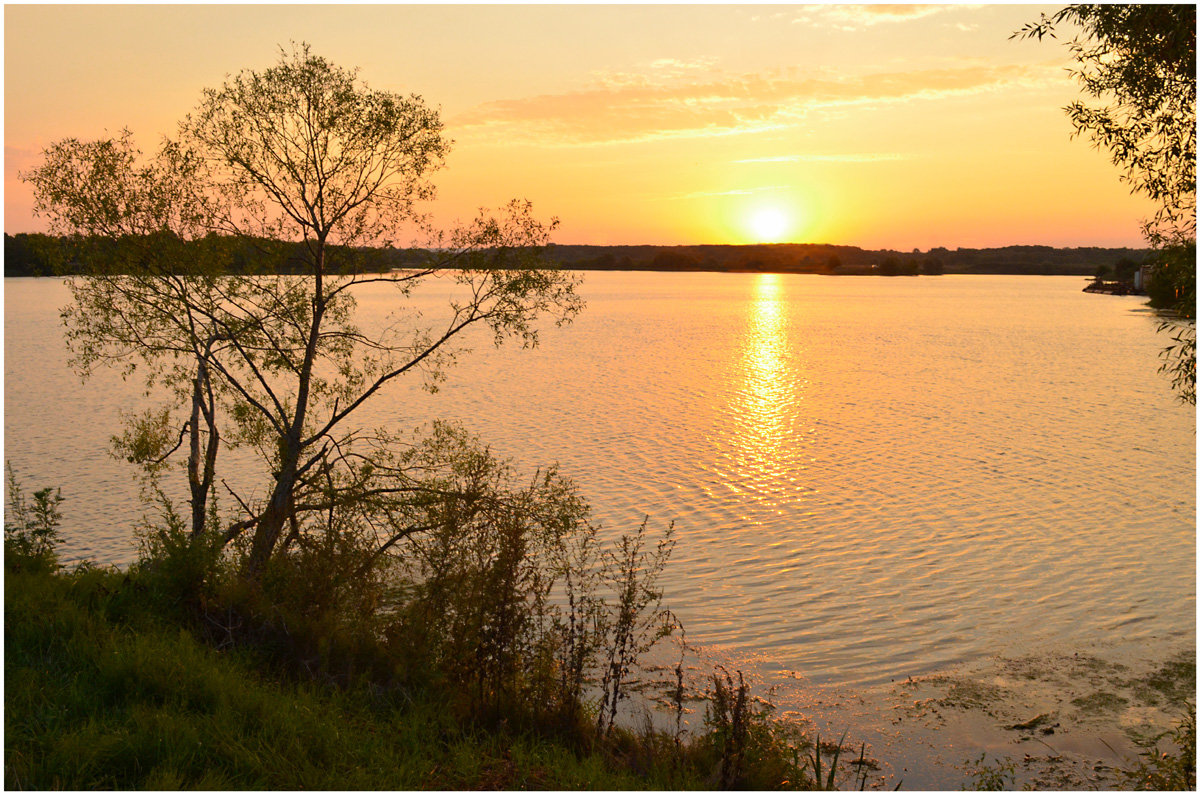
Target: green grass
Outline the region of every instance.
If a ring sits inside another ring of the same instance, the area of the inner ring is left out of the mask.
[[[120,573],[94,570],[60,575],[8,572],[5,583],[5,787],[12,789],[470,789],[478,788],[619,789],[704,788],[700,775],[650,764],[637,771],[604,753],[576,753],[562,742],[499,728],[484,731],[458,724],[429,697],[362,686],[340,689],[270,677],[248,650],[215,651],[175,624],[157,617],[137,585]]]

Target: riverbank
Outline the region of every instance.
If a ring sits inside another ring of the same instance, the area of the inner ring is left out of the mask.
[[[1145,290],[1136,288],[1132,282],[1120,281],[1107,281],[1096,279],[1083,288],[1083,292],[1124,296],[1125,295],[1146,295]]]
[[[430,693],[382,688],[369,681],[343,688],[279,673],[254,648],[215,648],[172,618],[158,614],[138,580],[118,571],[85,568],[71,573],[6,572],[5,786],[12,789],[711,789],[719,783],[720,759],[680,751],[668,733],[619,731],[615,742],[589,744],[549,732],[458,720]],[[1193,650],[1152,665],[1131,654],[1120,663],[1090,655],[993,660],[973,668],[896,683],[884,696],[848,697],[834,720],[854,719],[855,739],[867,739],[872,756],[869,781],[874,786],[934,789],[979,788],[992,781],[1008,788],[1065,789],[1128,789],[1146,746],[1157,744],[1174,754],[1180,743],[1169,735],[1195,691],[1195,655]],[[842,763],[839,781],[845,784],[859,771]],[[775,785],[792,789],[796,781],[780,778]],[[1194,723],[1190,752],[1194,771]]]
[[[91,789],[442,790],[493,789],[607,790],[814,789],[854,781],[860,768],[839,760],[837,743],[821,740],[819,749],[786,722],[780,722],[734,678],[701,697],[704,728],[686,736],[650,728],[595,730],[592,712],[573,725],[533,721],[514,713],[491,717],[455,710],[452,694],[430,687],[401,686],[369,673],[341,683],[300,666],[280,665],[279,650],[251,643],[217,643],[135,571],[82,567],[70,572],[46,569],[44,556],[25,569],[10,564],[21,557],[6,550],[5,605],[5,785],[7,789]]]
[[[95,570],[63,575],[7,573],[5,585],[5,785],[7,789],[239,789],[398,790],[421,789],[652,789],[705,786],[703,779],[652,767],[638,768],[600,750],[589,752],[535,733],[460,724],[435,700],[414,691],[382,691],[368,684],[339,689],[274,674],[252,650],[235,648],[219,651],[198,640],[193,633],[156,615],[138,595],[139,583],[116,571]]]

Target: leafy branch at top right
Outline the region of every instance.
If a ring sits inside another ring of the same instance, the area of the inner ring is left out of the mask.
[[[1159,328],[1172,334],[1174,343],[1163,350],[1163,371],[1170,375],[1180,400],[1195,404],[1196,136],[1196,5],[1105,5],[1075,4],[1027,25],[1012,35],[1016,38],[1056,38],[1056,33],[1069,26],[1076,35],[1067,43],[1075,61],[1070,73],[1096,105],[1077,100],[1065,108],[1077,135],[1088,135],[1096,147],[1106,149],[1133,191],[1149,197],[1157,206],[1153,217],[1144,221],[1143,234],[1154,251],[1150,292],[1152,305],[1172,311],[1183,323],[1167,321]]]

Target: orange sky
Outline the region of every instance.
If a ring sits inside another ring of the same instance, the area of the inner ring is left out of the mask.
[[[11,6],[5,6],[5,232],[41,230],[18,172],[35,165],[42,149],[61,137],[96,138],[128,127],[146,151],[229,72],[269,66],[289,41],[308,41],[316,53],[360,71],[371,87],[421,95],[441,111],[455,146],[439,175],[435,216],[449,221],[517,197],[531,199],[540,215],[562,219],[555,242],[609,244],[824,242],[876,248],[987,247],[1013,244],[1140,246],[1139,221],[1153,212],[1148,202],[1131,196],[1106,156],[1072,133],[1062,107],[1078,96],[1062,43],[1008,40],[1013,31],[1055,6],[577,6]]]

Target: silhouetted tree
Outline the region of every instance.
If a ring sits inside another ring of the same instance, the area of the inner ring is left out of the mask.
[[[1122,257],[1113,266],[1113,278],[1118,281],[1132,283],[1135,273],[1141,268],[1139,263],[1127,257]]]
[[[433,384],[452,360],[461,332],[476,325],[490,327],[497,344],[510,337],[536,345],[538,317],[568,320],[581,308],[572,276],[538,268],[537,252],[555,224],[536,221],[527,202],[517,202],[430,241],[434,257],[412,270],[383,274],[364,269],[354,253],[364,246],[386,246],[419,218],[414,204],[433,195],[428,178],[448,149],[439,116],[419,98],[370,89],[352,72],[328,63],[301,44],[265,72],[245,71],[205,93],[199,107],[181,123],[179,136],[145,164],[127,134],[114,141],[64,141],[47,150],[44,163],[28,174],[41,211],[61,230],[119,244],[111,260],[96,258],[97,276],[72,282],[75,304],[65,316],[77,363],[84,369],[106,362],[141,362],[185,397],[192,417],[179,437],[191,439],[194,510],[213,481],[216,449],[226,442],[254,447],[272,472],[265,499],[257,503],[236,495],[242,514],[221,529],[226,542],[251,531],[246,573],[255,578],[270,558],[314,526],[333,534],[354,514],[382,532],[381,549],[412,531],[412,494],[421,490],[387,432],[365,433],[348,422],[361,406],[398,377],[419,371]],[[443,326],[389,327],[372,333],[355,324],[355,289],[368,284],[392,286],[399,306],[418,283],[440,276],[460,285]],[[259,240],[289,242],[287,261],[300,275],[225,276],[218,263],[231,259],[224,246]],[[142,464],[159,467],[173,451],[169,410],[141,417],[127,432],[123,449]],[[181,244],[201,240],[214,242],[200,257]]]

